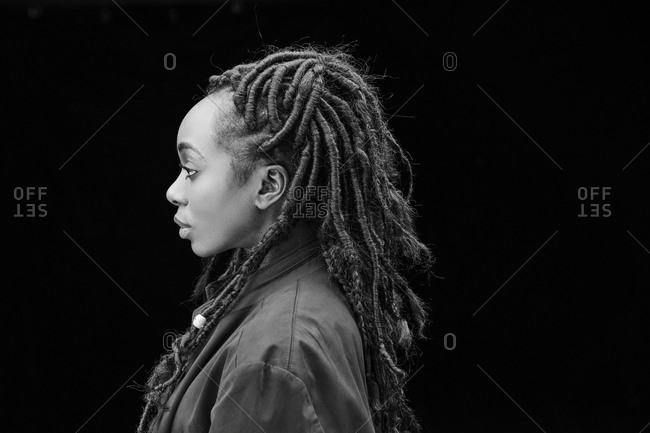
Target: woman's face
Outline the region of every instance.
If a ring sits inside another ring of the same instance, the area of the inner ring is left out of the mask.
[[[226,132],[234,112],[232,100],[229,93],[220,92],[206,97],[198,103],[187,113],[180,126],[177,137],[177,149],[181,164],[184,168],[167,191],[167,199],[178,208],[174,219],[181,228],[179,233],[182,238],[190,240],[193,252],[200,257],[207,257],[233,248],[248,247],[254,244],[259,234],[259,209],[255,206],[256,185],[256,176],[252,176],[247,183],[240,187],[234,184],[231,162],[231,155],[222,148],[229,136]]]

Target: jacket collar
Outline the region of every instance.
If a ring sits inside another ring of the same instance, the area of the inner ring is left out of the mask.
[[[288,249],[284,254],[276,258],[253,274],[243,289],[245,293],[249,293],[258,289],[296,268],[306,260],[314,256],[318,251],[317,237],[314,233],[307,238],[290,237],[286,242]]]
[[[288,249],[285,253],[274,259],[251,275],[242,290],[241,299],[235,307],[233,311],[243,307],[249,304],[245,298],[250,298],[250,294],[297,268],[320,253],[319,246],[317,240],[316,230],[304,237],[292,236],[284,241]],[[203,310],[208,301],[192,311],[192,322],[195,316]]]

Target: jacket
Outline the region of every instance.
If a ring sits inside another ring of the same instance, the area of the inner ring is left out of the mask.
[[[167,410],[153,430],[159,433],[375,433],[369,406],[361,336],[352,312],[338,282],[330,276],[315,237],[302,246],[293,238],[290,250],[253,274],[243,288],[242,299],[220,321],[167,401]],[[200,308],[193,311],[192,318],[199,312]]]

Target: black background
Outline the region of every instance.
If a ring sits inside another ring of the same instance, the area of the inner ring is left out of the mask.
[[[185,113],[198,101],[210,75],[256,57],[263,44],[356,42],[355,56],[367,62],[373,74],[387,74],[379,84],[395,135],[415,160],[418,230],[437,258],[437,276],[429,284],[414,276],[414,289],[432,306],[432,323],[406,391],[427,432],[641,432],[650,423],[649,336],[650,241],[649,212],[650,71],[647,14],[615,1],[568,4],[522,1],[399,3],[285,2],[229,3],[215,14],[221,3],[121,2],[64,3],[55,1],[29,7],[15,4],[2,8],[3,137],[9,244],[5,248],[9,278],[5,308],[4,376],[9,382],[10,415],[20,431],[133,432],[141,410],[140,394],[126,385],[143,382],[156,357],[164,350],[164,334],[188,326],[192,307],[185,302],[199,271],[199,261],[178,235],[164,192],[177,175],[176,132]],[[45,204],[45,217],[24,217],[28,205]],[[45,197],[20,198],[26,187],[46,187]],[[579,200],[580,187],[611,194]],[[173,71],[163,67],[167,52],[177,59]]]

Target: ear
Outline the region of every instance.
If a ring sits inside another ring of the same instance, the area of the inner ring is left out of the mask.
[[[258,191],[255,197],[255,204],[259,210],[264,210],[272,206],[274,203],[279,202],[288,186],[289,178],[288,173],[285,168],[279,165],[270,165],[261,168],[260,182],[258,187]]]

